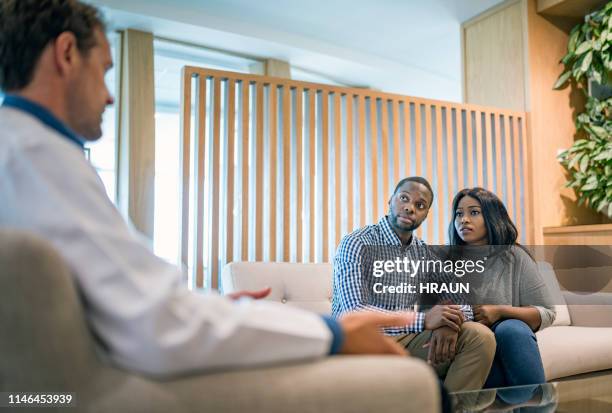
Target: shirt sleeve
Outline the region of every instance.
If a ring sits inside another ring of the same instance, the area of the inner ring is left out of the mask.
[[[0,179],[0,224],[28,230],[51,242],[71,268],[86,305],[86,317],[111,360],[125,368],[156,376],[165,376],[192,371],[234,368],[316,358],[329,354],[334,336],[328,324],[320,315],[270,302],[247,300],[236,302],[215,293],[199,293],[188,290],[178,269],[153,254],[145,240],[133,234],[107,196],[101,181],[78,147],[54,135],[49,135],[48,142],[60,139],[61,143],[31,145],[18,151],[0,162],[2,173]]]
[[[514,276],[519,276],[519,300],[520,306],[532,306],[537,309],[541,319],[539,331],[552,325],[556,317],[556,312],[553,298],[540,273],[534,260],[524,251],[518,246],[514,246],[513,251],[519,263],[517,266],[519,273]]]
[[[372,294],[365,285],[362,275],[361,267],[363,243],[356,237],[347,234],[342,240],[338,248],[334,261],[333,300],[334,316],[338,317],[345,313],[353,311],[375,311],[389,313],[390,311],[371,304],[372,302]],[[421,332],[424,328],[424,313],[417,312],[413,323],[407,326],[395,328],[384,328],[385,334],[394,335]]]

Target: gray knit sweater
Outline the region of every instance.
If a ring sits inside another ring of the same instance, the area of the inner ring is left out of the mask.
[[[480,282],[472,283],[473,288],[470,295],[475,304],[491,304],[519,306],[533,306],[539,311],[541,318],[540,330],[550,326],[554,321],[556,314],[553,299],[540,273],[534,260],[520,247],[513,246],[508,250],[499,254],[488,257],[485,266],[485,271]]]

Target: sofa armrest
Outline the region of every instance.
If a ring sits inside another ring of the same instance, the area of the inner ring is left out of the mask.
[[[567,304],[571,319],[571,326],[596,327],[612,327],[612,293],[608,293],[604,292],[587,294],[564,291],[563,294]]]
[[[256,412],[333,412],[338,413],[361,412],[395,412],[402,413],[439,412],[441,405],[438,379],[433,369],[423,361],[412,357],[370,356],[335,356],[315,361],[203,375],[167,382],[167,388],[181,400],[188,400],[191,405],[198,406],[199,411],[222,411],[227,413]]]

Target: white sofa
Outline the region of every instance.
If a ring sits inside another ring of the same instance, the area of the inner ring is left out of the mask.
[[[551,288],[556,288],[560,297],[558,303],[565,299],[567,306],[559,305],[557,309],[559,315],[555,325],[537,333],[546,377],[548,381],[578,374],[602,370],[612,369],[612,294],[606,293],[583,295],[560,291],[551,267],[545,263],[539,263],[544,276],[553,277]],[[268,286],[272,287],[272,292],[267,299],[321,313],[327,313],[331,311],[333,269],[331,264],[264,263],[260,262],[239,262],[227,264],[222,271],[222,286],[224,292],[259,289]],[[583,270],[576,270],[576,276],[580,276]]]

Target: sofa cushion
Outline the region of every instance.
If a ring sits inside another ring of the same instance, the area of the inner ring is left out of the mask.
[[[267,287],[272,287],[272,292],[266,299],[292,305],[304,309],[316,312],[320,314],[327,314],[331,312],[332,287],[332,280],[333,266],[328,263],[314,264],[292,263],[245,262],[227,263],[222,272],[222,286],[224,294],[242,290],[256,290]]]
[[[612,368],[612,352],[609,347],[612,342],[612,328],[583,327],[573,326],[556,326],[537,332],[537,337],[545,372],[546,379],[551,380],[562,377]]]
[[[567,326],[571,325],[571,321],[569,311],[559,285],[555,272],[549,262],[539,261],[537,265],[541,275],[553,298],[553,302],[555,303],[556,316],[552,326]]]

